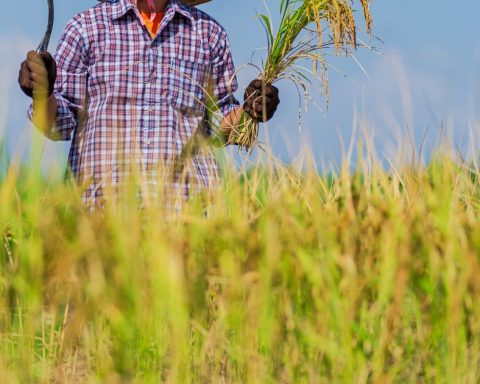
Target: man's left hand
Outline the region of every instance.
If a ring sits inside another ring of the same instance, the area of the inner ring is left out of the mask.
[[[264,94],[265,98],[262,97],[262,81],[257,79],[252,81],[246,89],[244,96],[244,111],[248,113],[252,118],[260,122],[265,122],[271,119],[275,113],[280,102],[278,88],[272,85],[265,85],[265,92]],[[265,105],[265,111],[262,109]]]

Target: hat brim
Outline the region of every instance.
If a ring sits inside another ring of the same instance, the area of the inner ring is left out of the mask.
[[[190,6],[194,6],[209,2],[212,0],[180,0],[184,3]],[[97,0],[101,2],[107,1],[105,0]]]
[[[181,0],[186,4],[192,6],[194,6],[209,2],[212,0]]]

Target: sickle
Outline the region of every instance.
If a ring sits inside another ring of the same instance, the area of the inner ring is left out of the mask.
[[[52,0],[47,0],[48,6],[48,22],[47,29],[46,31],[43,39],[39,45],[37,49],[37,52],[47,52],[50,39],[53,27],[54,21],[54,1]]]

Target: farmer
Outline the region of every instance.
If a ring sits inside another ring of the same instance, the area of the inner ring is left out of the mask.
[[[235,144],[235,127],[239,126],[243,110],[259,121],[270,120],[279,105],[278,89],[268,85],[262,94],[262,83],[257,80],[252,81],[245,91],[245,101],[241,107],[232,95],[238,88],[228,39],[225,31],[216,21],[200,10],[186,4],[205,2],[200,0],[108,0],[74,17],[67,25],[61,37],[54,58],[48,53],[29,52],[20,69],[19,80],[20,87],[33,101],[28,114],[36,127],[52,140],[72,140],[69,156],[69,167],[79,184],[84,186],[83,198],[87,204],[102,205],[108,187],[117,186],[135,169],[150,181],[157,177],[161,169],[177,168],[179,158],[186,176],[172,183],[174,194],[187,200],[192,190],[210,188],[218,182],[218,168],[210,147],[197,149],[195,145],[218,135],[228,144]],[[209,100],[214,100],[214,111],[207,107]]]

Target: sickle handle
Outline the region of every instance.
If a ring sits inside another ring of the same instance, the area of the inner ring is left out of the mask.
[[[51,35],[53,29],[54,21],[54,1],[52,0],[47,0],[48,6],[48,20],[47,29],[43,38],[37,49],[37,52],[47,52]]]

